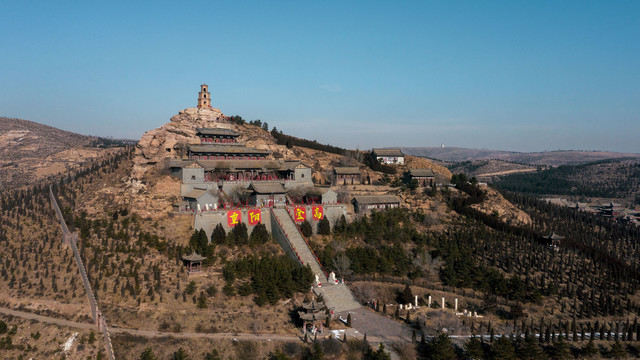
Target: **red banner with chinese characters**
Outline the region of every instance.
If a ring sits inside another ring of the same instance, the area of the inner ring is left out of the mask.
[[[248,222],[250,226],[256,225],[261,223],[261,210],[257,209],[251,209],[253,210],[248,210]]]
[[[321,206],[313,206],[312,209],[312,215],[314,220],[322,220],[324,214],[323,213],[323,207]]]
[[[241,211],[237,210],[233,210],[235,211],[228,211],[227,214],[228,226],[230,227],[234,227],[241,222]]]
[[[302,222],[306,220],[306,208],[304,207],[295,207],[294,210],[294,221],[297,222]]]

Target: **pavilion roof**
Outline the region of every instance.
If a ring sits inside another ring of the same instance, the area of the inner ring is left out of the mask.
[[[183,260],[195,262],[200,261],[202,261],[206,259],[206,257],[199,255],[194,251],[189,255],[183,255],[182,258]]]
[[[301,319],[306,321],[323,320],[327,318],[327,314],[324,312],[312,313],[308,313],[300,311],[298,313]]]
[[[302,306],[305,310],[321,310],[325,308],[326,308],[326,306],[324,302],[314,301],[316,300],[311,300],[311,301],[303,303]]]
[[[554,232],[553,232],[549,235],[545,236],[545,238],[552,240],[561,240],[565,238],[566,237],[558,235]]]

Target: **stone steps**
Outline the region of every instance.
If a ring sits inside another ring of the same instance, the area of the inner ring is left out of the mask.
[[[360,308],[361,306],[354,298],[352,294],[344,283],[340,283],[335,285],[330,285],[319,287],[314,287],[314,293],[319,297],[321,294],[328,308],[332,310],[334,314],[356,309]]]
[[[327,279],[320,265],[304,240],[297,227],[289,215],[286,209],[278,208],[274,208],[273,212],[277,219],[282,229],[286,234],[291,244],[297,253],[303,265],[305,266],[309,264],[314,275],[317,275],[321,283],[326,283]]]
[[[273,214],[277,219],[280,226],[286,234],[291,244],[294,248],[301,261],[305,266],[309,264],[314,274],[317,274],[322,286],[320,287],[314,286],[313,291],[318,296],[322,295],[327,307],[335,313],[356,309],[361,307],[344,283],[330,285],[321,267],[300,233],[296,225],[285,208],[273,208]]]

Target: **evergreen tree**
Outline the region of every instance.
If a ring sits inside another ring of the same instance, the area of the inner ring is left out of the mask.
[[[414,296],[410,287],[409,284],[406,284],[404,289],[401,295],[401,299],[402,304],[409,304],[413,303],[414,299]]]
[[[570,350],[570,346],[564,340],[562,336],[560,336],[557,341],[553,343],[553,344],[549,349],[550,354],[553,359],[561,360],[562,359],[568,359],[572,357]]]
[[[142,360],[157,360],[157,358],[153,351],[151,347],[149,347],[144,350],[139,359]]]
[[[448,335],[444,333],[440,333],[440,334],[433,338],[427,350],[428,352],[422,356],[427,356],[433,360],[452,360],[456,359],[456,356],[453,345]]]
[[[249,245],[253,246],[266,243],[272,238],[268,231],[264,224],[257,224],[253,229],[249,241]]]
[[[312,236],[312,228],[310,223],[306,220],[304,220],[301,225],[300,228],[300,230],[302,234],[305,238],[308,238]]]
[[[524,341],[520,342],[517,351],[518,355],[520,359],[537,360],[544,360],[546,357],[543,349],[540,345],[540,342],[532,335],[525,337]]]
[[[593,339],[590,339],[588,343],[582,348],[582,353],[585,357],[590,358],[595,358],[599,356],[599,351],[598,347],[596,347],[593,341]]]
[[[318,226],[318,231],[317,231],[319,235],[330,235],[331,233],[330,225],[329,220],[325,217],[324,217],[319,221]]]
[[[291,358],[278,349],[278,350],[275,351],[275,353],[270,353],[268,357],[268,360],[291,360]]]
[[[492,343],[490,351],[492,359],[500,359],[502,360],[517,359],[516,353],[512,342],[509,337],[502,336]]]
[[[190,239],[189,244],[194,250],[196,252],[200,254],[207,255],[208,239],[204,230],[200,229],[195,231],[194,232]]]
[[[609,356],[615,359],[621,359],[627,357],[627,354],[624,348],[620,342],[616,340],[614,344],[612,345],[610,350],[609,352]]]
[[[464,354],[466,358],[471,359],[483,359],[485,355],[484,352],[483,346],[481,342],[476,336],[470,338],[468,342],[464,346]]]
[[[217,224],[212,233],[211,239],[212,243],[221,245],[226,243],[227,238],[226,240],[227,235],[221,223]]]
[[[222,360],[217,350],[218,349],[214,349],[210,352],[206,353],[204,360]]]
[[[384,351],[384,346],[385,345],[381,344],[378,346],[378,350],[374,351],[369,347],[363,357],[363,360],[391,360],[391,358],[389,354]]]
[[[181,347],[178,350],[172,354],[171,359],[172,360],[188,360],[189,358],[185,350]]]

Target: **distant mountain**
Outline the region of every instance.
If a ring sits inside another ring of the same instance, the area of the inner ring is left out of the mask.
[[[108,147],[120,142],[73,133],[30,121],[19,119],[0,117],[0,189],[4,189],[32,184],[43,178],[65,172],[71,168],[84,162],[97,157]]]
[[[535,152],[529,153],[495,150],[462,148],[458,147],[403,147],[402,150],[405,154],[424,157],[446,161],[467,161],[495,159],[523,164],[556,166],[584,164],[596,161],[612,159],[623,159],[640,158],[640,154],[636,153],[623,153],[603,151],[587,151],[563,150],[544,152]]]

